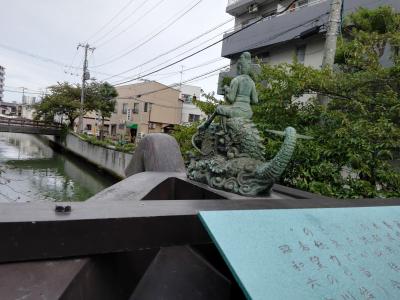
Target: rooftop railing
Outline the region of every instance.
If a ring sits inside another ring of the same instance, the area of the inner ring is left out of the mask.
[[[310,0],[309,2],[303,5],[299,6],[293,6],[295,7],[289,9],[283,13],[279,13],[279,11],[275,14],[264,18],[260,20],[262,18],[260,15],[259,19],[260,18],[259,20],[250,21],[250,22],[255,23],[268,21],[277,17],[279,17],[299,10],[308,7],[327,1],[328,0]],[[241,28],[249,25],[249,23],[243,25],[241,24],[223,33],[226,34],[241,29]],[[228,6],[236,3],[241,1],[243,0],[228,0]]]
[[[228,0],[228,2],[227,6],[229,6],[237,3],[243,0]]]

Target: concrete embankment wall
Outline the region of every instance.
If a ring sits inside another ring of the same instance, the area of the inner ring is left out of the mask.
[[[48,140],[52,142],[66,150],[70,151],[74,154],[79,156],[103,169],[116,176],[121,178],[125,178],[125,169],[131,160],[133,155],[131,154],[118,151],[100,146],[94,145],[87,142],[83,140],[75,134],[70,133],[65,137],[45,136]]]

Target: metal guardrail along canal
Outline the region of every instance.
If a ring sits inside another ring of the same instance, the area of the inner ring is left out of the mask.
[[[62,127],[60,124],[52,123],[48,123],[41,121],[36,121],[27,119],[19,118],[12,118],[0,117],[0,131],[5,132],[25,133],[36,134],[56,134],[62,131]]]

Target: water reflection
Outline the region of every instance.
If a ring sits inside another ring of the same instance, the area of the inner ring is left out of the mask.
[[[22,134],[0,133],[0,163],[2,170],[0,181],[0,202],[21,202],[47,200],[54,201],[83,201],[100,191],[118,181],[83,161],[73,156],[61,154],[53,151],[46,143],[45,141],[36,136]]]

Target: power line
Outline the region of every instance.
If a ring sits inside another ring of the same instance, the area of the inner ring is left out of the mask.
[[[44,93],[40,92],[29,92],[25,90],[26,91],[18,91],[6,89],[3,90],[6,92],[7,92],[25,94],[23,93],[28,94],[42,95]]]
[[[202,74],[183,81],[179,83],[175,83],[171,85],[168,85],[160,89],[155,90],[143,93],[136,95],[137,96],[142,96],[152,94],[161,91],[178,86],[181,84],[183,84],[194,81],[199,79],[203,79],[203,77],[208,75],[222,70],[232,65],[226,65],[222,67],[220,67],[211,71],[206,72]],[[132,99],[128,97],[126,98],[121,98],[117,97],[120,99]]]
[[[101,47],[116,38],[130,29],[151,12],[155,10],[156,8],[160,6],[161,3],[165,1],[166,0],[160,0],[137,19],[132,23],[131,23],[121,31],[112,37],[98,45],[97,47]]]
[[[185,46],[196,40],[197,40],[206,35],[225,25],[233,20],[233,18],[232,18],[228,20],[227,20],[220,24],[210,29],[191,39],[165,52],[140,64],[126,70],[115,75],[113,75],[104,79],[105,80],[107,80],[121,75],[139,68],[153,62],[158,59],[167,55],[175,51],[176,50]],[[154,69],[156,67],[166,63],[196,48],[197,48],[203,44],[208,42],[212,40],[221,35],[221,33],[218,33],[218,34],[207,40],[200,43],[200,44],[193,47],[167,60],[149,69],[150,70]]]
[[[151,91],[133,96],[129,97],[117,97],[117,99],[128,100],[132,100],[143,103],[150,102],[148,101],[137,98],[139,97],[155,93],[172,88],[173,88],[182,84],[203,79],[216,75],[217,74],[210,74],[221,70],[231,65],[227,65],[220,68],[215,69],[194,77],[190,79],[180,82],[182,83],[177,83],[170,85],[168,85],[162,88]],[[152,103],[152,105],[171,109],[182,109],[182,107],[178,106],[172,106],[155,103]]]
[[[100,32],[105,28],[112,23],[114,19],[118,17],[124,10],[132,4],[135,0],[129,0],[126,5],[123,6],[111,19],[98,30],[87,39],[86,41],[88,41],[98,34]]]
[[[329,12],[326,12],[312,19],[307,21],[300,24],[298,24],[283,31],[276,33],[276,34],[271,36],[266,39],[263,40],[256,43],[251,44],[247,47],[253,48],[263,44],[280,36],[293,30],[308,24],[314,22],[319,19],[325,15],[329,14]]]
[[[115,85],[120,85],[126,83],[137,80],[140,78],[142,78],[153,74],[170,67],[171,66],[181,62],[202,52],[216,45],[221,42],[238,33],[260,22],[266,18],[270,17],[269,16],[265,16],[260,19],[243,27],[238,30],[233,32],[233,33],[227,35],[221,39],[197,51],[178,60],[172,63],[141,76],[125,81],[118,83]],[[277,14],[278,15],[282,14],[288,10],[292,4],[296,2],[298,0],[293,0],[283,11]]]
[[[149,72],[160,66],[164,65],[169,62],[172,61],[178,57],[179,57],[201,46],[205,43],[210,41],[220,36],[221,33],[220,33],[216,35],[207,40],[202,42],[199,44],[184,51],[178,54],[173,57],[168,59],[163,62],[156,65],[150,68],[143,72]],[[137,76],[141,75],[139,74],[135,75]],[[110,78],[106,78],[106,80],[108,79]],[[122,74],[124,73],[119,73]]]
[[[138,7],[134,10],[127,16],[120,21],[119,23],[114,26],[109,30],[93,42],[95,44],[99,43],[100,41],[106,37],[116,29],[127,20],[137,13],[138,11],[139,10],[146,4],[147,0],[144,0],[144,1],[140,3]]]
[[[10,46],[2,44],[0,44],[0,47],[20,54],[23,55],[35,58],[42,61],[63,67],[63,68],[68,67],[65,63],[55,60],[54,59],[45,57],[31,53],[24,50],[21,50],[17,48]],[[72,67],[78,69],[80,69],[77,67]]]
[[[73,65],[77,56],[78,52],[79,52],[77,48],[76,50],[73,57],[71,62],[69,66],[68,65],[67,70],[66,72],[70,72],[73,67]]]
[[[119,56],[104,63],[96,66],[94,67],[100,67],[111,63],[129,54],[143,46],[152,40],[160,34],[171,27],[174,24],[187,14],[204,0],[198,0],[197,2],[188,9],[186,10],[176,18],[174,19],[164,27],[151,36],[141,43],[129,51],[124,54]]]
[[[64,73],[67,74],[80,77],[82,75],[75,73],[73,73],[69,71],[67,70],[69,69],[74,69],[81,70],[81,67],[73,66],[71,62],[70,66],[65,63],[46,57],[38,55],[22,50],[7,45],[1,44],[0,43],[0,47],[10,51],[16,52],[16,53],[34,58],[44,62],[53,64],[68,69],[64,71]],[[99,71],[93,71],[92,69],[91,73],[99,74],[109,76],[114,76],[114,75],[107,73]],[[115,77],[118,77],[128,79],[128,77],[127,76],[123,76],[115,75]],[[76,52],[73,61],[74,61],[77,56],[78,52],[77,50]]]
[[[136,66],[117,74],[116,76],[123,74],[143,66],[152,62],[175,51],[176,50],[183,47],[200,38],[223,26],[229,22],[230,22],[234,19],[232,18],[228,20],[227,20],[211,29],[206,31],[199,35],[177,46],[161,54],[156,57],[152,58],[141,64]],[[129,51],[124,53],[124,55],[129,53],[130,49]],[[208,40],[204,42],[208,42],[210,40]],[[216,35],[219,36],[220,34]],[[198,47],[197,45],[195,48]],[[110,77],[111,78],[115,76]]]
[[[223,57],[220,57],[213,59],[200,64],[186,69],[180,70],[182,71],[177,71],[165,73],[160,73],[154,75],[156,76],[160,76],[164,77],[177,74],[183,72],[183,73],[195,69],[220,61],[224,59]]]
[[[29,88],[21,87],[17,87],[6,85],[3,87],[10,89],[18,90],[19,89],[24,89],[26,91],[41,92],[42,92],[41,90],[27,89]]]

